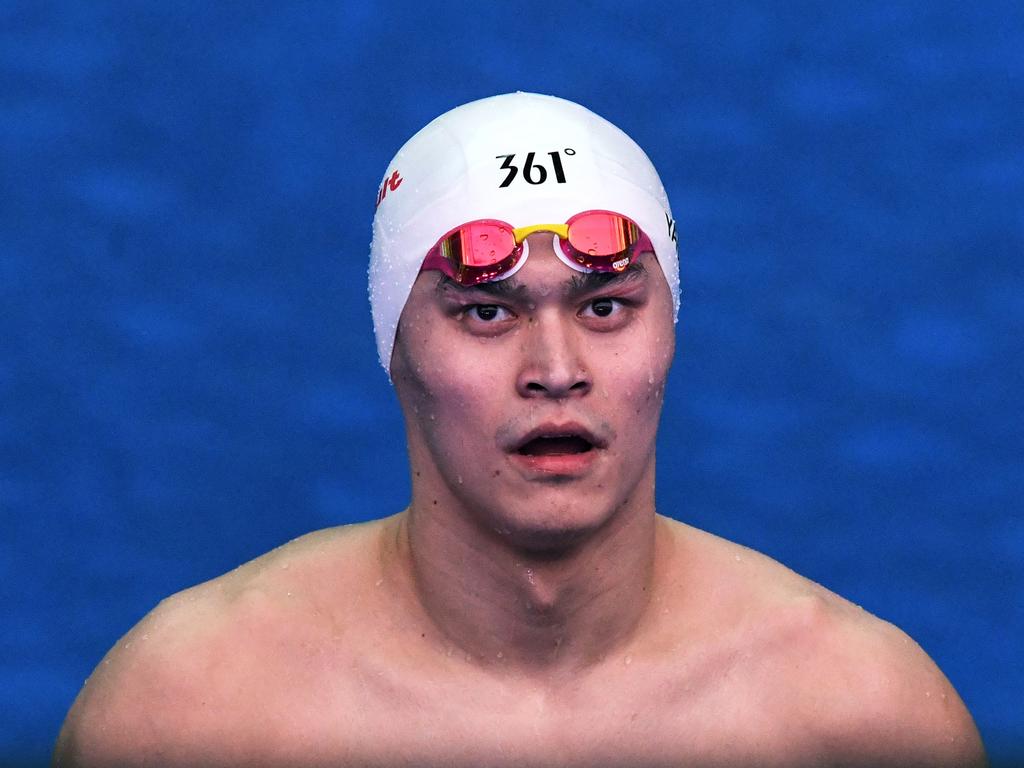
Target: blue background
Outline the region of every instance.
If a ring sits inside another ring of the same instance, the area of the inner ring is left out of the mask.
[[[558,94],[586,104],[633,135],[659,167],[679,223],[683,298],[679,347],[659,443],[659,510],[759,549],[909,631],[944,669],[973,711],[996,764],[1024,761],[1021,652],[1024,557],[1021,334],[1024,329],[1024,25],[1018,3],[518,3],[43,3],[9,1],[0,8],[0,756],[41,764],[81,683],[110,645],[164,595],[213,576],[310,529],[391,514],[408,501],[407,469],[398,407],[375,357],[364,278],[376,190],[394,150],[430,118],[466,100],[518,89]]]

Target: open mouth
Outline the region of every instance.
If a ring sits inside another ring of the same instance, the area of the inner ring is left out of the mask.
[[[519,437],[518,441],[508,448],[515,465],[525,473],[525,477],[530,480],[553,480],[557,482],[582,478],[589,473],[601,455],[601,451],[608,447],[608,440],[602,432],[593,432],[583,424],[563,421],[540,424]]]
[[[589,452],[594,448],[594,444],[584,437],[576,435],[556,435],[554,436],[539,436],[526,442],[517,449],[517,454],[529,456],[546,456],[580,454]]]

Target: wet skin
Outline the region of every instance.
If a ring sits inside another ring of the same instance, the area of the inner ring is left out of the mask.
[[[654,444],[666,377],[675,347],[671,296],[656,259],[648,253],[622,274],[584,274],[572,271],[554,257],[549,235],[537,234],[529,237],[530,255],[525,266],[511,279],[466,289],[433,272],[421,273],[402,317],[392,372],[406,417],[414,476],[413,509],[430,506],[441,497],[445,513],[456,509],[513,546],[557,549],[604,525],[636,489],[641,478],[654,472]],[[513,449],[534,429],[559,430],[585,430],[595,449],[582,453],[525,457]]]
[[[555,258],[546,235],[531,235],[529,261],[511,282],[468,291],[427,272],[418,277],[400,325],[392,372],[407,424],[414,493],[409,509],[381,521],[311,533],[232,572],[164,601],[107,655],[79,696],[62,731],[55,762],[61,765],[461,765],[468,766],[875,765],[981,765],[984,760],[976,729],[961,701],[931,660],[902,632],[761,555],[654,513],[654,441],[673,344],[671,298],[656,260],[649,256],[620,278],[582,278]]]
[[[402,318],[391,372],[405,413],[413,479],[413,500],[408,516],[409,559],[421,599],[441,631],[484,660],[502,652],[504,661],[551,676],[551,663],[577,667],[629,632],[643,614],[654,556],[654,447],[665,382],[674,347],[671,295],[655,258],[646,254],[623,274],[584,274],[572,271],[553,255],[550,235],[538,234],[529,237],[530,256],[517,274],[506,281],[465,289],[433,272],[420,274]],[[534,455],[517,449],[534,447],[533,435],[560,436],[568,433],[585,436],[586,451],[561,448],[557,439]],[[474,610],[461,610],[471,580]],[[517,613],[506,610],[511,596],[515,605],[530,607]],[[564,626],[571,615],[575,632]]]

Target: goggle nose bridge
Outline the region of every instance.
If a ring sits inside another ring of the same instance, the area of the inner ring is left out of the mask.
[[[513,229],[513,234],[516,244],[520,244],[531,234],[536,232],[547,231],[555,233],[563,240],[567,240],[569,228],[568,224],[540,224],[527,226]]]

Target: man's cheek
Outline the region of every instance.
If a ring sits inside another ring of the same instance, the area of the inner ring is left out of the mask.
[[[488,436],[487,426],[489,422],[485,413],[473,407],[472,403],[457,392],[453,392],[433,402],[435,407],[426,416],[426,430],[428,438],[435,447],[439,461],[483,461],[489,449],[495,446],[493,432]]]
[[[428,427],[435,429],[450,427],[453,419],[457,421],[474,418],[473,388],[466,378],[464,372],[453,366],[443,356],[437,361],[418,362],[416,374],[419,396],[416,404],[417,412],[422,420],[426,422]]]

